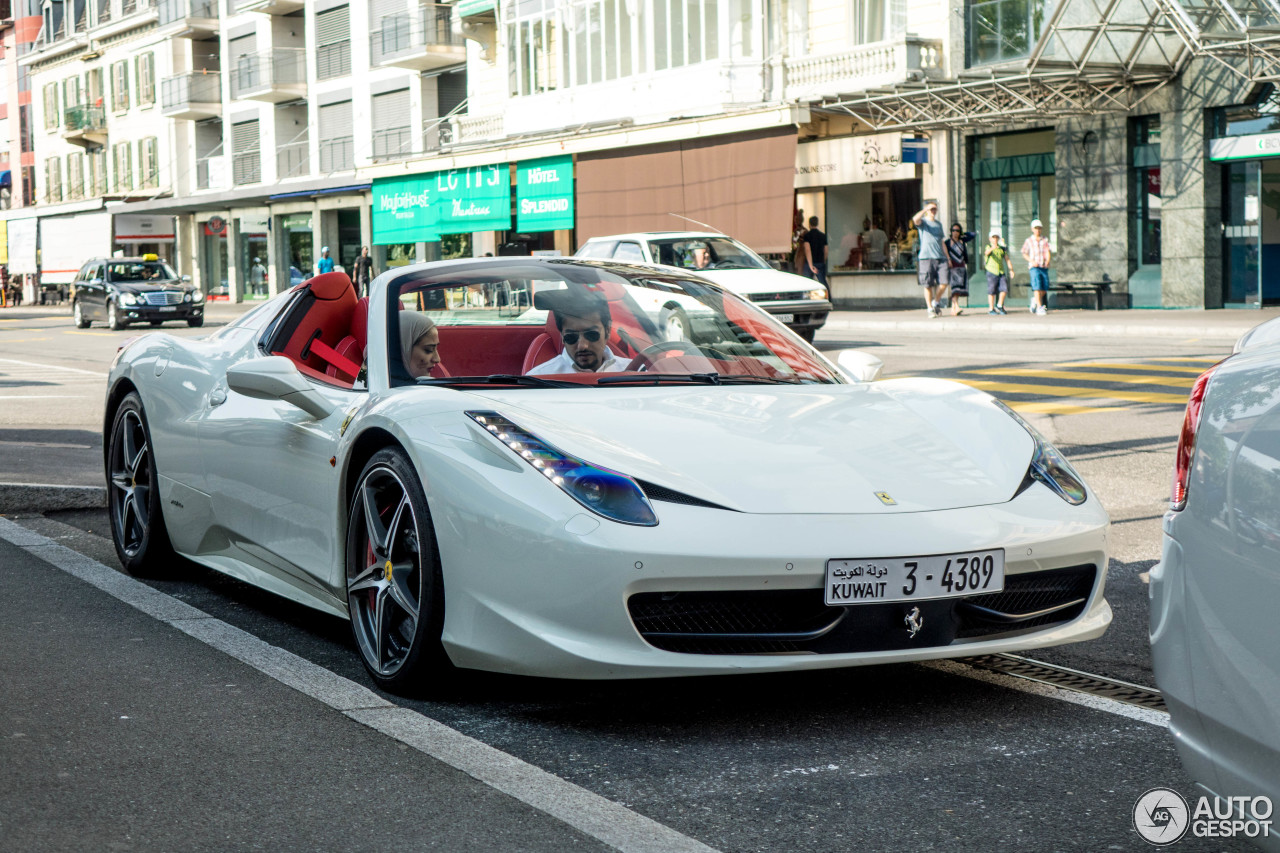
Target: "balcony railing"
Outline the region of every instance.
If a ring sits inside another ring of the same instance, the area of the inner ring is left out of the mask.
[[[462,145],[505,137],[503,116],[499,114],[493,115],[457,115],[441,124],[441,145]]]
[[[321,80],[350,75],[351,70],[351,47],[350,40],[318,46],[316,55],[317,78]]]
[[[277,179],[281,180],[308,175],[310,171],[309,158],[309,141],[303,141],[287,144],[279,147],[277,158]]]
[[[209,189],[211,186],[211,162],[220,159],[220,155],[212,155],[214,156],[199,157],[196,161],[196,189]]]
[[[64,112],[64,133],[83,133],[106,132],[105,108],[98,106],[77,105],[66,108]]]
[[[232,72],[231,93],[233,98],[249,97],[285,86],[302,86],[306,83],[305,51],[297,48],[279,48],[272,51],[239,56]]]
[[[200,19],[219,19],[218,3],[214,0],[158,0],[158,22],[161,27],[174,22],[193,18]]]
[[[837,94],[904,82],[913,77],[939,75],[942,71],[942,41],[907,37],[858,46],[838,53],[799,57],[786,62],[786,95],[788,99],[816,94]]]
[[[345,171],[354,168],[354,154],[353,137],[347,136],[322,140],[319,147],[320,161],[320,171],[325,174],[337,171]]]
[[[374,130],[372,135],[373,147],[373,158],[376,160],[402,157],[412,153],[412,135],[411,126],[407,126]]]
[[[192,72],[161,80],[161,99],[162,109],[166,115],[179,112],[196,112],[214,115],[219,112],[222,100],[221,87],[221,73],[216,71]],[[210,106],[191,108],[196,105],[216,105],[216,108]]]
[[[450,47],[463,48],[463,37],[452,30],[453,7],[442,4],[426,4],[411,14],[407,12],[383,17],[370,37],[371,61],[374,65],[407,63],[417,65],[437,49]],[[452,55],[454,51],[447,51],[444,55],[451,61],[457,61]],[[425,68],[437,64],[427,61]]]

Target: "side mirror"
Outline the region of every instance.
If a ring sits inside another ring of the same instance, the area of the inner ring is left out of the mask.
[[[874,355],[858,350],[842,350],[837,357],[837,366],[846,377],[858,382],[872,382],[879,378],[883,365],[882,360]]]
[[[192,278],[190,275],[181,275],[181,281],[185,283],[191,282]]]
[[[89,280],[88,284],[95,286],[99,286],[103,284],[103,280],[100,278],[94,278]]]
[[[258,399],[279,400],[296,406],[317,420],[326,418],[336,409],[323,395],[318,392],[289,359],[283,356],[270,356],[263,358],[253,359],[233,366],[227,370],[227,383],[231,389],[246,396]]]

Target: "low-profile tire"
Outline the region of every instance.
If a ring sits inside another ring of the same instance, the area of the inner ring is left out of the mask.
[[[91,327],[91,320],[85,314],[81,302],[78,298],[73,304],[73,316],[76,327],[82,329]]]
[[[659,324],[664,341],[691,341],[691,326],[686,312],[680,306],[665,306],[660,313]]]
[[[204,319],[202,315],[201,317],[193,317],[187,319],[187,325],[190,327],[202,327],[204,323]]]
[[[441,642],[444,614],[444,589],[433,527],[424,493],[417,474],[407,456],[398,448],[385,448],[376,453],[362,469],[349,512],[346,547],[346,575],[348,606],[354,639],[365,666],[379,688],[400,695],[421,695],[442,686],[453,672]]]
[[[162,512],[157,469],[148,425],[139,395],[135,391],[126,396],[116,411],[108,440],[107,469],[108,508],[114,545],[123,568],[131,574],[142,576],[160,576],[173,566],[174,556]]]
[[[796,329],[796,332],[801,338],[810,343],[814,342],[817,329],[814,327],[806,327],[804,328]]]
[[[124,329],[128,325],[120,318],[119,310],[114,302],[108,302],[107,307],[107,324],[110,329],[114,331],[119,331]]]

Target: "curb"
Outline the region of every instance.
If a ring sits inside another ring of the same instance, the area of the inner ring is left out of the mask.
[[[107,488],[98,486],[74,486],[46,484],[0,483],[0,513],[8,514],[25,513],[40,513],[49,511],[79,509],[98,509],[107,507]]]
[[[1172,325],[1095,324],[1067,322],[1058,323],[1041,320],[1035,324],[1021,320],[1003,321],[988,320],[985,316],[981,319],[941,318],[929,320],[830,320],[823,326],[823,330],[852,331],[876,331],[970,333],[986,334],[999,333],[1018,336],[1041,337],[1047,335],[1148,337],[1225,340],[1233,342],[1255,326],[1191,327]]]

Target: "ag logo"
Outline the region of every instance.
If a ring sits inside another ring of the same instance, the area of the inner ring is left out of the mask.
[[[1144,840],[1156,846],[1170,845],[1182,839],[1189,827],[1190,811],[1187,801],[1176,791],[1166,788],[1153,788],[1142,795],[1135,804],[1133,818],[1135,829]]]

